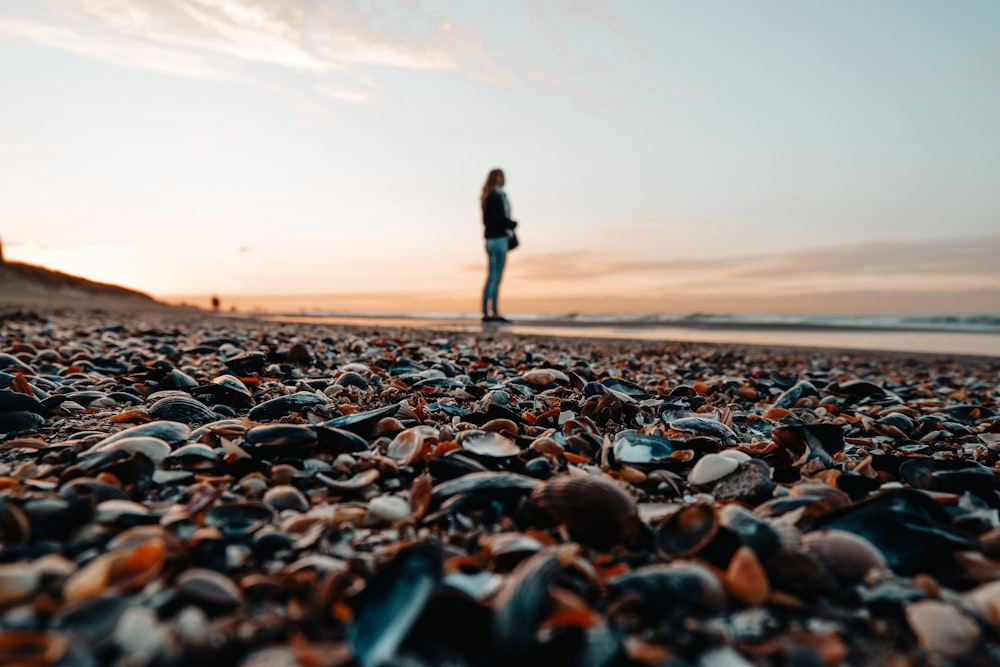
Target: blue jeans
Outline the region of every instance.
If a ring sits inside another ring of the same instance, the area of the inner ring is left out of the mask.
[[[500,283],[508,249],[508,241],[506,237],[486,238],[486,250],[489,262],[488,274],[483,293],[482,311],[484,315],[498,313],[498,295]]]

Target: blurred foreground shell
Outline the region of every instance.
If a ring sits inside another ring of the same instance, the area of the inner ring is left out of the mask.
[[[640,523],[634,499],[617,483],[610,479],[594,475],[580,476],[563,475],[549,479],[532,492],[532,498],[559,523],[564,525],[573,539],[585,544],[599,548],[606,548],[616,543],[636,537],[640,531]]]

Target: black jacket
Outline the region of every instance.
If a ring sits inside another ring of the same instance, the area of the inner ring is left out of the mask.
[[[508,229],[514,229],[518,224],[507,216],[504,205],[502,196],[494,190],[487,197],[483,203],[482,207],[483,213],[483,222],[485,229],[485,238],[496,238],[506,236]]]

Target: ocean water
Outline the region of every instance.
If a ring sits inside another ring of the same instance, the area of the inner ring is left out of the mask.
[[[255,314],[259,318],[269,320],[376,326],[398,326],[494,335],[507,333],[596,338],[620,338],[653,341],[689,342],[946,354],[1000,357],[1000,315],[840,315],[734,314],[644,315],[622,314],[548,314],[526,313],[509,315],[514,324],[500,326],[485,324],[470,314],[444,313],[422,314],[388,313],[378,314],[313,311],[294,313]]]

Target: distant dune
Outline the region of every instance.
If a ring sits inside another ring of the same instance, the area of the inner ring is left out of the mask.
[[[13,262],[0,263],[0,307],[47,309],[69,309],[129,311],[172,308],[144,293],[116,285],[101,283],[37,266]]]

